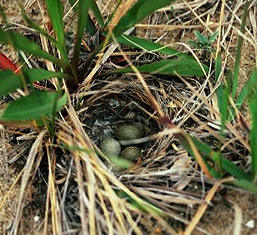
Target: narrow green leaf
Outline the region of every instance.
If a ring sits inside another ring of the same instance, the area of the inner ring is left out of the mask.
[[[96,28],[94,23],[91,18],[90,15],[87,16],[88,18],[86,26],[86,29],[88,33],[92,36],[93,35],[97,32],[97,28]],[[77,13],[79,8],[78,6],[78,2],[80,1],[74,0],[69,0],[70,5],[73,7],[74,12],[76,12]],[[95,3],[96,4],[94,0],[90,0],[91,2],[90,6],[92,10],[93,7],[95,9],[91,11],[95,12],[94,11],[94,10],[97,11],[94,7],[96,6],[92,6],[92,3]],[[97,15],[100,12],[96,12]],[[96,16],[97,20],[99,16]],[[100,26],[103,26],[100,24],[99,22]]]
[[[217,29],[211,36],[210,35],[209,42],[210,44],[214,43],[218,36],[219,32]]]
[[[237,186],[247,190],[250,192],[255,193],[253,194],[257,194],[257,185],[253,182],[248,180],[242,179],[240,180],[236,180],[232,183],[235,184]]]
[[[14,91],[19,88],[23,88],[25,83],[24,78],[21,74],[15,74],[13,71],[9,70],[2,70],[4,71],[0,71],[0,97]],[[27,76],[25,77],[29,77],[30,81],[26,81],[31,83],[45,79],[48,79],[53,77],[57,77],[61,78],[65,77],[65,73],[49,71],[42,69],[23,69],[23,71]]]
[[[211,156],[214,161],[216,162],[221,161],[221,165],[223,169],[224,170],[229,173],[236,178],[240,180],[241,179],[247,180],[251,180],[251,177],[238,167],[231,161],[227,159],[223,156],[222,155],[220,156],[213,154]]]
[[[61,67],[65,68],[67,64],[60,60],[49,53],[41,49],[41,47],[37,44],[31,41],[24,36],[17,33],[15,33],[11,31],[4,31],[0,29],[0,42],[8,44],[12,46],[17,50],[20,50],[28,54],[33,54],[31,55],[37,56],[52,62]]]
[[[193,48],[202,49],[202,48],[199,44],[194,41],[189,40],[188,42]]]
[[[89,7],[90,5],[90,1],[86,0],[80,0],[78,4],[78,14],[77,27],[75,43],[73,58],[72,63],[74,69],[77,70],[78,66],[81,44],[84,33],[85,28],[87,24],[88,14]]]
[[[256,67],[248,80],[245,84],[241,92],[240,93],[236,102],[236,106],[238,109],[242,106],[243,102],[247,99],[251,99],[249,98],[256,92],[257,88],[257,69]]]
[[[223,108],[224,110],[223,101],[222,103],[223,99],[223,82],[220,82],[220,85],[218,87],[216,91],[218,101],[219,111],[221,116],[222,114],[221,115]],[[221,62],[221,58],[220,53],[217,58],[215,60],[215,81],[218,82],[219,77],[220,77],[222,65]]]
[[[200,33],[199,31],[194,31],[194,33],[197,38],[198,42],[205,45],[208,44],[208,38]]]
[[[194,60],[183,58],[178,58],[180,59],[168,60],[163,60],[155,62],[154,62],[150,64],[139,66],[137,68],[140,72],[145,73],[157,74],[170,75],[175,75],[177,74],[181,76],[197,76],[201,77],[205,75],[198,63]],[[129,73],[134,72],[132,68],[128,67],[130,68],[118,69],[111,72],[112,74],[119,73]],[[206,70],[208,69],[205,65],[204,67]]]
[[[229,173],[238,179],[252,180],[251,179],[251,178],[248,174],[243,171],[232,162],[228,160],[221,154],[219,154],[215,152],[207,145],[201,141],[194,137],[191,137],[195,145],[200,152],[205,153],[206,156],[211,158],[213,161],[219,163],[217,162],[221,161],[221,165],[223,170]]]
[[[67,64],[69,60],[65,45],[65,40],[63,16],[63,8],[62,4],[60,0],[45,0],[47,8],[48,13],[50,18],[50,20],[56,36],[57,37],[57,41],[59,45],[58,48],[60,52],[62,58]]]
[[[91,0],[91,3],[90,8],[94,14],[99,23],[100,27],[103,28],[104,26],[104,21],[101,13],[95,0]]]
[[[115,165],[115,169],[122,170],[128,169],[129,168],[133,166],[133,165],[134,164],[129,161],[123,158],[118,157],[114,156],[112,156],[108,155],[107,157],[109,158],[111,162]]]
[[[256,180],[257,176],[257,107],[256,102],[257,98],[257,94],[255,92],[255,95],[251,98],[250,103],[250,107],[252,119],[252,125],[250,133],[251,152],[251,164],[252,176],[253,180]]]
[[[51,36],[38,24],[29,18],[26,14],[24,9],[22,7],[22,14],[23,18],[29,26],[38,32],[42,35],[44,36],[56,46],[58,47],[58,44],[56,40]]]
[[[216,91],[218,100],[219,110],[221,117],[221,130],[220,132],[222,136],[225,127],[225,124],[228,119],[228,115],[229,109],[228,110],[229,102],[229,97],[231,90],[231,77],[229,72],[228,76],[227,81],[224,82],[222,81]],[[220,54],[219,54],[215,61],[215,80],[218,81],[219,77],[220,77],[222,64],[221,63],[221,58]]]
[[[96,28],[94,23],[91,18],[90,15],[88,15],[86,27],[87,32],[92,36],[95,34],[96,34],[97,30],[97,28]]]
[[[159,1],[153,0],[138,0],[119,21],[118,23],[113,30],[112,34],[113,33],[116,38],[118,36],[133,26],[158,9],[163,7],[176,0],[163,0]]]
[[[60,0],[45,0],[47,8],[48,13],[50,18],[51,23],[58,40],[60,44],[64,45],[64,32],[63,13],[63,8],[62,4]]]
[[[238,38],[237,48],[236,53],[235,65],[234,70],[234,76],[233,83],[232,94],[232,98],[235,98],[237,89],[238,87],[238,81],[240,65],[241,54],[243,41],[243,37],[239,35]],[[245,29],[246,20],[248,13],[248,11],[249,1],[247,0],[245,4],[244,5],[244,11],[242,19],[241,24],[240,30],[243,35],[245,31]]]
[[[148,40],[132,36],[126,35],[121,35],[115,38],[121,44],[123,44],[149,52],[156,52],[179,57],[192,58],[192,59],[194,58],[190,56],[185,54],[185,53],[178,52],[178,51],[170,47],[162,45],[158,43],[152,42]]]
[[[207,156],[208,156],[212,153],[212,149],[210,147],[199,140],[195,138],[190,136],[195,146],[198,150],[199,152],[203,153]],[[186,136],[180,135],[176,135],[183,146],[189,153],[190,155],[194,157],[195,161],[196,159],[196,157],[193,150],[192,150],[190,145],[188,142],[187,138],[184,137]],[[217,179],[221,178],[222,176],[223,175],[219,172],[215,170],[215,168],[210,165],[208,161],[207,162],[205,158],[203,158],[205,165],[208,169],[208,170],[211,174],[211,175]]]
[[[40,91],[36,91],[26,96],[12,102],[8,105],[3,114],[0,118],[0,120],[4,121],[13,122],[31,120],[39,120],[43,117],[48,115],[52,115],[54,107],[54,103],[56,99],[56,93],[58,93],[58,100],[56,106],[56,111],[60,111],[67,102],[67,95],[65,92],[63,95],[62,91],[54,92]]]
[[[21,76],[17,74],[16,74],[11,70],[2,70],[4,71],[0,71],[0,97],[9,93],[10,92],[15,91],[17,88],[22,87]]]

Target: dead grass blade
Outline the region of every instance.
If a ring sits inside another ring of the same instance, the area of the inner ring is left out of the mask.
[[[22,215],[23,205],[23,201],[25,192],[31,173],[32,169],[34,165],[35,160],[38,153],[43,140],[43,138],[46,132],[47,131],[43,130],[38,135],[35,141],[32,146],[27,160],[24,169],[21,185],[20,195],[17,207],[16,215],[14,220],[13,225],[10,232],[11,235],[17,235],[20,221]]]

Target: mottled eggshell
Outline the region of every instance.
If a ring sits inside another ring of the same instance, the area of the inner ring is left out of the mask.
[[[140,148],[139,148],[135,146],[129,146],[125,148],[121,153],[121,157],[128,160],[135,162],[141,157],[141,152]]]
[[[125,125],[121,125],[117,127],[115,131],[115,135],[118,140],[128,140],[137,139],[143,137],[143,134],[141,130],[137,127],[133,125],[127,124]]]
[[[107,138],[102,140],[99,147],[100,149],[105,155],[110,156],[114,156],[118,157],[120,155],[121,151],[121,147],[118,141],[112,138]]]

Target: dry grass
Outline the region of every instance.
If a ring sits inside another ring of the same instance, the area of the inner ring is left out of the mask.
[[[80,234],[153,234],[189,235],[194,230],[196,234],[220,234],[221,230],[212,229],[207,226],[219,227],[208,221],[208,215],[202,226],[199,222],[210,204],[217,203],[214,194],[223,195],[219,191],[221,182],[208,178],[208,171],[203,174],[199,166],[180,145],[174,134],[181,131],[189,133],[204,141],[215,148],[220,137],[218,133],[220,119],[215,91],[219,83],[214,84],[213,73],[207,74],[205,79],[199,80],[195,78],[143,76],[135,69],[135,75],[128,75],[95,78],[98,73],[119,66],[110,60],[114,50],[116,54],[122,56],[128,64],[137,63],[156,58],[163,59],[160,55],[143,52],[128,53],[117,45],[112,45],[99,55],[98,60],[79,90],[71,96],[64,114],[58,119],[56,129],[56,138],[53,143],[45,130],[29,129],[11,129],[7,127],[1,131],[2,135],[11,135],[21,152],[9,151],[7,143],[3,143],[1,151],[5,161],[1,163],[5,173],[0,180],[6,183],[0,210],[14,204],[16,209],[6,215],[11,222],[8,226],[5,219],[1,220],[3,234]],[[205,61],[212,68],[215,55],[206,54],[188,47],[187,41],[193,37],[193,30],[197,29],[205,34],[212,34],[218,27],[220,31],[218,42],[213,46],[222,52],[223,67],[222,80],[227,67],[234,63],[236,40],[239,28],[244,1],[183,1],[173,4],[175,13],[171,13],[168,7],[154,14],[136,27],[135,31],[138,35],[173,46],[183,51],[191,53],[201,61]],[[146,136],[138,141],[143,152],[143,157],[136,165],[124,171],[117,171],[113,163],[100,152],[97,146],[105,135],[111,136],[116,126],[125,122],[141,125]],[[245,169],[249,168],[249,143],[240,124],[233,122],[226,129],[226,138],[221,140],[222,150],[229,159],[235,161]],[[252,1],[246,30],[240,77],[240,85],[249,77],[250,70],[256,65],[256,1]],[[15,30],[28,33],[32,33],[12,11],[10,21]],[[39,18],[45,15],[45,11],[40,1],[25,1],[26,10],[37,9]],[[111,2],[98,1],[105,17],[113,7]],[[242,224],[240,206],[229,199],[231,205],[235,205],[236,211],[235,218]],[[16,168],[19,164],[22,170],[11,174],[17,178],[10,185],[10,167]],[[228,234],[239,234],[243,227],[230,225]],[[168,116],[176,126],[165,127],[161,120]],[[16,198],[11,195],[19,189],[19,194]],[[245,121],[250,122],[246,108]],[[11,137],[2,136],[3,141],[7,141]],[[52,64],[46,63],[47,68],[52,68]],[[41,39],[41,43],[47,48],[47,44]],[[68,25],[72,25],[67,14]],[[29,200],[30,194],[33,200]]]

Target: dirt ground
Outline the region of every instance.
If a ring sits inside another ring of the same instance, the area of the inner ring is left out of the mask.
[[[214,235],[252,235],[257,234],[257,196],[239,189],[228,187],[222,187],[217,193],[197,226],[205,231],[194,230],[193,235],[201,235],[205,234]],[[12,141],[13,136],[20,131],[0,125],[0,136],[1,140],[0,145],[0,181],[0,234],[8,234],[13,219],[15,215],[16,207],[19,196],[19,183],[12,188],[13,181],[18,180],[20,170],[17,164],[8,164],[10,157],[9,153],[18,146],[18,141]],[[159,39],[162,43],[169,44],[173,44],[180,49],[185,48],[177,43],[186,43],[191,39],[195,40],[193,32],[195,28],[207,33],[206,27],[193,27],[189,29],[174,29],[162,27],[151,28],[145,25],[150,24],[161,25],[167,22],[167,16],[163,16],[160,12],[145,21],[135,29],[138,35],[149,38],[153,40]],[[23,226],[26,225],[23,229],[27,234],[41,234],[43,225],[39,217],[41,216],[40,207],[31,206],[32,196],[35,194],[33,186],[29,186],[26,195],[27,208],[25,210],[27,217],[24,217]],[[255,38],[255,45],[248,41],[244,41],[244,46],[241,63],[239,87],[242,87],[249,76],[256,63],[256,42],[257,38]],[[22,32],[27,30],[23,25],[23,21],[19,13],[19,9],[18,4],[14,1],[8,1],[2,0],[2,3],[9,19],[15,29]],[[191,3],[191,7],[196,7],[201,1],[178,1],[174,6],[175,11],[184,12],[185,16],[180,18],[188,22],[187,26],[201,23],[196,22],[194,14],[190,13],[190,8],[182,9],[188,7],[184,2]],[[236,48],[237,37],[236,30],[231,30],[227,36],[231,39],[224,43],[226,51],[222,53],[229,53],[227,65],[229,66],[233,65]],[[25,6],[26,10],[34,20],[40,21],[41,1],[26,1]],[[209,4],[218,5],[217,10],[208,14],[208,22],[216,23],[216,27],[219,20],[220,8],[221,1],[211,0],[205,1],[207,9]],[[16,53],[8,47],[1,46],[0,50],[15,62],[17,60]],[[227,7],[226,16],[231,19],[233,10],[238,6],[243,4],[241,0],[235,1],[227,1],[232,10],[231,13]],[[253,0],[252,11],[256,13],[257,7],[257,2]],[[256,30],[249,20],[247,25],[250,31]],[[240,25],[236,19],[232,25],[238,30]],[[98,3],[103,9],[105,5],[105,1],[99,0]],[[239,11],[235,12],[241,17],[242,11],[242,6]],[[2,101],[0,111],[6,102]],[[11,155],[19,154],[19,150]],[[236,233],[238,225],[240,233]],[[2,202],[5,198],[8,195],[3,205]],[[109,13],[107,8],[105,14]]]

